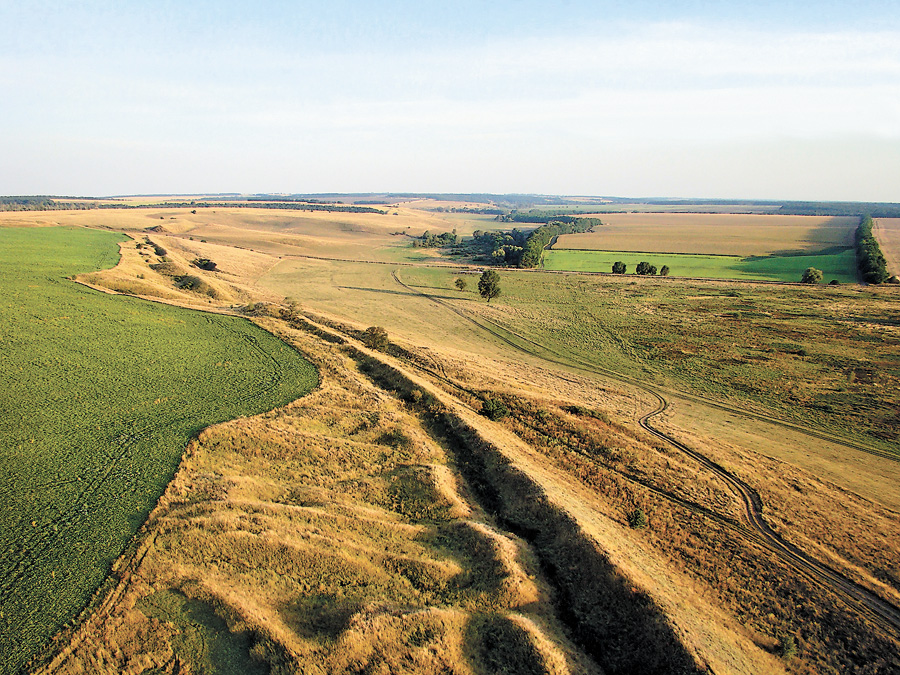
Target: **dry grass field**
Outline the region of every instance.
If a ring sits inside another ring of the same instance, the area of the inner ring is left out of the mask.
[[[829,292],[696,282],[677,290],[660,280],[604,279],[501,272],[505,293],[489,305],[452,285],[462,275],[473,289],[478,277],[458,267],[410,267],[432,256],[394,232],[475,228],[480,221],[467,215],[429,212],[403,204],[394,215],[261,212],[238,209],[0,214],[0,221],[77,222],[129,232],[118,269],[89,277],[92,284],[181,304],[264,315],[256,320],[306,353],[323,373],[318,391],[280,410],[207,429],[191,447],[178,474],[109,585],[73,630],[60,635],[39,672],[425,672],[552,672],[880,673],[900,669],[898,635],[868,621],[840,592],[798,571],[746,532],[740,502],[722,478],[637,426],[655,402],[642,382],[664,392],[671,405],[656,425],[753,487],[759,493],[767,523],[786,541],[894,605],[900,605],[900,509],[895,488],[900,462],[846,446],[838,435],[809,435],[834,414],[813,406],[822,391],[866,421],[889,411],[896,364],[895,294],[842,288],[838,304]],[[171,278],[152,269],[161,259],[138,245],[147,235],[178,266],[200,256],[217,261],[217,272],[194,271],[211,291],[177,289]],[[839,246],[841,226],[820,221],[770,245],[776,249],[805,238],[810,247]],[[356,340],[371,325],[384,326],[395,345],[391,356],[365,350]],[[486,398],[502,401],[510,413],[495,423],[477,414]],[[647,514],[648,528],[631,529],[627,515],[637,509]],[[781,408],[773,385],[789,375]],[[870,395],[871,407],[856,407],[855,398]],[[778,656],[791,643],[797,655]],[[734,407],[721,409],[699,395]]]
[[[900,275],[900,219],[878,218],[875,222],[873,232],[886,259],[888,270],[891,275]]]
[[[650,252],[742,256],[765,256],[777,254],[810,254],[834,247],[848,247],[854,245],[853,234],[859,218],[753,214],[721,214],[641,213],[615,214],[596,214],[604,224],[593,233],[562,235],[553,248],[564,249]]]

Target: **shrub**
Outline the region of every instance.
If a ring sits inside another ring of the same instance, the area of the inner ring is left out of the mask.
[[[808,267],[802,275],[801,282],[807,284],[817,284],[821,282],[823,277],[823,272],[813,267]]]
[[[386,329],[380,326],[370,326],[364,333],[362,340],[367,347],[380,351],[384,351],[388,348],[390,343]]]
[[[482,408],[481,413],[489,419],[497,421],[504,418],[509,415],[509,410],[503,402],[496,399],[486,398],[482,403]]]
[[[645,513],[641,508],[636,508],[627,514],[627,522],[632,529],[645,529],[649,523]]]
[[[465,291],[467,287],[467,283],[465,279],[459,278],[458,277],[455,281],[455,285],[457,289],[461,291]]]
[[[209,271],[216,271],[216,263],[208,259],[204,258],[197,258],[192,261],[192,265],[204,270]]]
[[[797,655],[798,650],[795,637],[791,635],[787,635],[781,639],[778,651],[780,656],[784,659],[787,660],[791,659]]]

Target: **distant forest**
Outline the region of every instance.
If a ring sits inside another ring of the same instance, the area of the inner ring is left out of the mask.
[[[130,205],[123,203],[102,203],[101,198],[83,198],[52,196],[16,196],[0,197],[0,211],[78,210],[100,208],[197,208],[220,207],[261,208],[314,211],[386,213],[385,209],[373,208],[377,206],[387,207],[399,201],[422,199],[468,203],[473,207],[438,207],[438,210],[496,216],[506,222],[540,223],[548,221],[548,216],[560,221],[575,207],[584,212],[586,208],[596,207],[599,212],[605,208],[634,206],[655,207],[666,210],[676,206],[699,214],[724,205],[747,209],[765,209],[770,213],[787,215],[858,216],[870,215],[875,218],[900,217],[900,203],[872,202],[793,201],[681,199],[648,199],[605,197],[579,197],[575,198],[546,195],[471,193],[336,193],[279,195],[267,194],[241,195],[236,194],[218,195],[210,198],[167,202],[150,205]]]

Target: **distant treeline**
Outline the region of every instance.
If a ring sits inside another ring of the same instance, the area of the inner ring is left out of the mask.
[[[30,196],[28,197],[0,197],[0,211],[39,211],[62,210],[121,209],[188,208],[192,209],[205,208],[237,208],[280,209],[289,210],[385,214],[383,210],[365,206],[310,202],[302,201],[266,202],[251,200],[247,203],[236,202],[180,201],[149,204],[103,203],[95,201],[68,201],[42,196]]]
[[[517,228],[504,232],[475,230],[471,240],[462,241],[455,232],[436,235],[426,232],[413,242],[413,246],[442,247],[451,247],[459,254],[483,257],[487,261],[524,268],[537,267],[540,263],[542,251],[556,236],[573,233],[583,233],[603,223],[597,218],[567,218],[568,222],[557,220],[546,223],[530,232],[521,231]]]
[[[843,216],[870,216],[874,218],[895,218],[900,217],[900,204],[894,203],[816,202],[784,202],[776,213],[788,215]]]
[[[489,215],[495,215],[500,216],[506,213],[503,209],[491,207],[438,207],[433,210],[437,212],[464,213],[470,214]]]
[[[498,216],[495,220],[502,222],[511,222],[537,224],[555,222],[567,224],[578,224],[580,227],[586,225],[588,230],[590,227],[602,225],[600,218],[593,218],[570,215],[561,215],[548,211],[543,212],[535,212],[523,213],[513,212],[509,214]]]
[[[224,208],[280,209],[285,210],[338,212],[361,213],[376,213],[384,215],[385,211],[369,207],[299,202],[254,202],[250,203],[230,202],[195,202],[166,202],[142,205],[106,204],[99,204],[96,208],[105,209],[142,209],[165,208],[189,208],[193,209]]]
[[[62,201],[48,197],[38,196],[30,197],[0,197],[0,211],[39,211],[62,210],[85,210],[98,207],[96,202],[82,202]]]
[[[880,284],[886,281],[889,277],[885,259],[879,245],[872,232],[873,224],[872,216],[866,215],[862,220],[856,231],[856,244],[857,262],[860,276],[868,283]]]

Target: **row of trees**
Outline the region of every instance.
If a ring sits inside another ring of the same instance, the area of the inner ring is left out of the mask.
[[[884,256],[877,241],[874,236],[872,231],[874,223],[872,217],[867,215],[862,220],[856,231],[856,249],[858,270],[862,279],[868,283],[879,284],[888,280],[889,276]]]
[[[658,270],[656,266],[644,261],[640,261],[636,267],[635,274],[642,275],[653,275],[668,276],[670,272],[670,268],[665,264]],[[627,270],[626,264],[621,261],[615,261],[612,267],[612,273],[617,274],[626,274]]]

